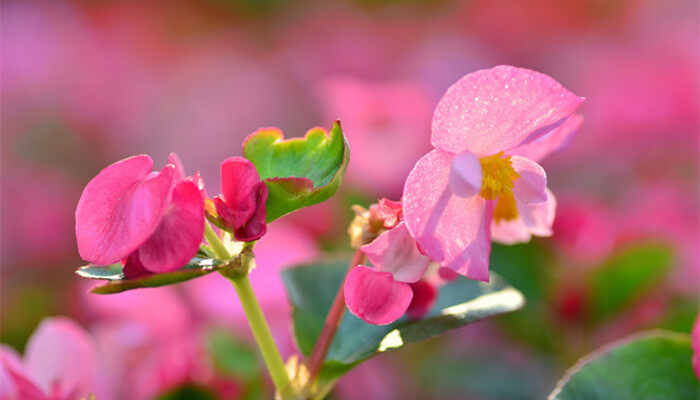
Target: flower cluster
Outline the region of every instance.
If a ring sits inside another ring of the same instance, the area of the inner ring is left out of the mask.
[[[203,240],[205,225],[205,204],[215,204],[212,218],[220,222],[220,227],[231,232],[238,241],[251,241],[259,239],[266,232],[265,211],[267,189],[251,162],[240,157],[226,159],[221,165],[221,182],[222,194],[212,200],[207,198],[203,181],[199,173],[187,178],[177,154],[171,153],[165,168],[152,173],[153,160],[147,155],[138,155],[115,162],[104,169],[85,186],[76,209],[76,233],[79,252],[82,258],[97,265],[106,265],[122,262],[125,277],[131,279],[151,274],[169,272],[181,268],[195,256]]]
[[[421,281],[431,261],[468,278],[489,281],[488,268],[491,240],[507,243],[526,242],[533,236],[551,236],[556,203],[554,196],[546,186],[547,181],[545,171],[537,162],[550,153],[566,146],[582,123],[582,117],[573,114],[584,100],[567,90],[549,76],[530,70],[508,66],[499,66],[468,74],[449,88],[436,107],[433,117],[431,139],[434,149],[420,159],[412,169],[405,183],[402,202],[403,220],[361,249],[375,268],[360,265],[350,272],[345,284],[346,303],[352,313],[371,323],[384,324],[395,321],[409,309],[414,295],[409,285]]]

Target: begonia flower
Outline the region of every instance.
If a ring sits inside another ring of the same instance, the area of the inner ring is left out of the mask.
[[[431,140],[434,149],[416,163],[404,186],[403,205],[404,218],[408,231],[418,244],[422,252],[441,265],[472,279],[489,281],[488,268],[493,220],[498,228],[500,222],[522,218],[523,225],[508,227],[497,234],[512,241],[530,234],[549,234],[550,223],[554,199],[546,189],[546,176],[542,167],[534,161],[517,154],[518,148],[542,138],[540,144],[555,149],[544,137],[563,125],[583,101],[550,77],[534,71],[508,66],[498,66],[466,75],[449,88],[436,107],[433,117]]]
[[[96,364],[95,346],[87,332],[70,319],[61,317],[54,317],[43,320],[27,342],[24,357],[20,357],[12,348],[4,346],[0,348],[0,398],[11,400],[76,400],[87,397],[93,381]]]
[[[173,271],[185,265],[196,253],[203,238],[204,226],[204,209],[199,185],[192,180],[183,177],[184,172],[180,166],[168,164],[159,172],[152,172],[153,161],[148,155],[138,155],[113,163],[104,169],[85,186],[76,209],[76,233],[79,252],[82,258],[94,264],[105,265],[124,260],[124,275],[131,277],[152,273]]]
[[[221,163],[221,195],[214,198],[215,206],[224,228],[232,232],[237,241],[254,241],[263,236],[267,231],[265,203],[268,195],[268,188],[261,180],[259,175],[252,162],[242,157],[229,157]]]
[[[362,250],[375,268],[362,265],[353,268],[348,274],[344,287],[344,296],[349,310],[355,315],[372,324],[381,325],[393,322],[402,316],[407,310],[412,302],[413,292],[410,284],[418,282],[426,272],[430,259],[422,254],[418,249],[415,241],[409,234],[405,224],[401,222],[393,228],[383,233],[370,243],[362,247]]]

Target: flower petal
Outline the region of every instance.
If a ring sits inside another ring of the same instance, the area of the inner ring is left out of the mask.
[[[173,166],[167,166],[159,173],[151,173],[152,159],[146,155],[139,155],[119,161],[105,168],[87,184],[78,203],[75,214],[76,222],[76,234],[79,253],[84,260],[101,265],[107,265],[121,260],[141,245],[157,228],[170,200],[170,193],[173,183]]]
[[[546,189],[547,180],[545,171],[540,165],[533,161],[521,156],[512,156],[511,160],[513,169],[521,176],[513,182],[513,194],[516,200],[525,204],[532,203],[539,203],[547,200]]]
[[[185,265],[196,253],[202,241],[204,232],[204,212],[203,203],[198,187],[193,181],[184,180],[175,185],[172,195],[172,201],[168,210],[154,234],[138,249],[138,258],[145,269],[155,273],[173,271]]]
[[[347,306],[351,313],[371,324],[378,325],[385,325],[393,322],[400,318],[406,311],[412,299],[413,294],[409,284],[393,280],[391,273],[377,271],[369,267],[361,265],[352,269],[347,276],[344,286],[344,294]]]
[[[481,197],[462,198],[455,195],[450,188],[448,181],[453,155],[437,150],[433,150],[418,161],[410,173],[404,186],[403,201],[405,223],[411,236],[416,240],[422,252],[441,265],[472,279],[488,281],[488,262],[490,250],[490,224],[493,206]]]
[[[222,198],[232,211],[229,215],[230,220],[226,221],[231,228],[236,229],[244,225],[255,213],[258,207],[258,199],[260,195],[260,177],[252,162],[242,157],[233,157],[225,159],[221,164],[221,184]]]
[[[257,240],[263,236],[267,231],[266,216],[266,203],[268,195],[268,187],[263,183],[259,183],[259,196],[256,201],[257,205],[255,212],[245,224],[234,231],[234,236],[236,240],[243,241],[252,241]]]
[[[566,148],[574,138],[584,120],[583,116],[579,114],[574,114],[566,119],[561,125],[550,132],[526,144],[517,147],[509,151],[508,154],[522,156],[534,161],[539,162],[553,152],[560,151]]]
[[[410,283],[416,282],[422,278],[428,266],[430,259],[419,252],[415,240],[411,237],[403,221],[395,227],[381,234],[369,244],[362,247],[362,250],[370,261],[379,271],[392,273],[394,280]]]
[[[61,398],[71,395],[77,398],[81,398],[86,395],[91,385],[96,366],[96,355],[95,346],[87,332],[73,321],[63,317],[45,318],[27,342],[25,353],[25,366],[37,385],[46,393],[50,393],[54,385],[59,385]]]
[[[437,298],[437,288],[426,280],[421,280],[410,285],[413,293],[413,297],[411,302],[407,311],[409,317],[413,319],[418,319],[424,316],[431,308]]]
[[[174,178],[176,181],[182,179],[186,177],[186,173],[185,172],[184,167],[179,157],[175,152],[169,154],[168,159],[168,164],[174,165]]]
[[[464,151],[453,158],[451,169],[450,168],[449,182],[451,190],[458,196],[468,198],[478,194],[482,186],[483,176],[482,168],[478,158],[472,153],[468,151]]]
[[[513,148],[531,141],[555,128],[574,112],[583,101],[549,76],[531,70],[502,65],[489,69],[480,70],[466,75],[450,87],[437,105],[433,116],[431,142],[435,148],[452,153],[459,153],[468,150],[480,157],[490,155]]]
[[[46,400],[46,396],[42,392],[32,381],[26,372],[22,364],[19,354],[12,348],[8,346],[0,344],[0,399]]]
[[[546,188],[547,199],[545,202],[525,204],[516,200],[519,215],[515,220],[509,221],[503,220],[498,222],[494,221],[491,226],[491,234],[494,241],[505,244],[525,243],[530,241],[532,235],[544,237],[551,236],[553,232],[552,229],[556,208],[556,200],[552,192]]]

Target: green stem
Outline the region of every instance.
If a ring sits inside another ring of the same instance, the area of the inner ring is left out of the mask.
[[[205,230],[204,234],[205,238],[212,248],[213,251],[217,258],[224,260],[227,260],[231,258],[231,256],[228,250],[219,237],[214,231],[208,221],[205,221]]]
[[[239,297],[249,324],[262,355],[265,363],[278,393],[285,399],[290,389],[290,381],[285,368],[283,360],[275,343],[247,275],[228,278],[233,285]]]
[[[256,297],[248,276],[248,272],[253,258],[248,256],[245,251],[238,256],[245,268],[243,273],[229,274],[220,271],[233,285],[237,293],[251,329],[262,355],[275,387],[282,399],[287,399],[291,385],[283,361]],[[210,245],[217,258],[224,260],[231,260],[231,254],[209,223],[205,221],[205,238]]]

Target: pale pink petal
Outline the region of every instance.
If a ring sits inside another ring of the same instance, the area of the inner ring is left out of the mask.
[[[71,394],[78,398],[87,395],[95,372],[96,359],[95,346],[87,332],[73,321],[63,317],[45,318],[40,324],[27,343],[25,351],[25,367],[40,388],[46,393],[55,390],[56,385],[63,396]]]
[[[391,273],[377,271],[367,266],[357,266],[350,271],[344,285],[344,294],[346,303],[351,313],[369,323],[376,325],[385,325],[393,322],[400,318],[406,311],[411,301],[413,295],[409,284],[393,280]]]
[[[548,198],[545,191],[547,182],[546,174],[543,168],[535,162],[526,158],[518,156],[512,156],[511,160],[513,169],[520,175],[520,178],[516,179],[513,186],[513,193],[516,200],[526,204],[531,203],[538,203],[543,202]]]
[[[384,222],[384,227],[388,229],[392,228],[401,221],[403,217],[402,212],[402,203],[399,201],[393,201],[386,198],[381,198],[377,204],[377,212],[379,216]]]
[[[428,266],[430,259],[419,252],[415,240],[411,237],[403,221],[395,227],[381,234],[369,244],[362,247],[362,250],[369,260],[379,271],[392,273],[394,280],[410,283],[416,282],[422,278]]]
[[[258,183],[259,192],[259,196],[256,200],[257,206],[254,213],[251,217],[245,224],[234,231],[234,236],[236,240],[243,241],[252,241],[260,239],[267,232],[266,215],[266,203],[268,195],[268,187],[263,183]]]
[[[437,298],[437,288],[426,280],[421,280],[411,284],[411,287],[413,294],[412,300],[407,311],[408,316],[413,319],[418,319],[424,316],[429,311]]]
[[[260,190],[259,185],[261,181],[259,175],[254,166],[249,160],[241,157],[232,157],[225,160],[221,163],[221,191],[223,200],[233,212],[230,215],[231,220],[227,222],[232,229],[240,227],[248,221],[256,211]]]
[[[575,136],[584,120],[583,116],[579,114],[574,114],[565,120],[561,125],[550,132],[528,143],[510,150],[508,154],[522,156],[534,161],[539,162],[550,154],[564,149],[568,146]]]
[[[464,151],[453,158],[452,165],[450,172],[449,179],[450,188],[458,196],[466,198],[471,197],[479,193],[482,185],[483,175],[481,165],[478,158],[472,153],[468,151]]]
[[[46,398],[39,388],[34,384],[22,365],[21,356],[14,348],[0,343],[0,399],[22,399],[37,400]]]
[[[530,241],[532,235],[543,237],[547,237],[553,235],[552,226],[556,210],[556,199],[551,191],[547,188],[546,190],[547,198],[546,202],[525,204],[516,200],[519,215],[515,220],[509,221],[502,220],[498,222],[493,221],[491,227],[491,234],[494,241],[505,244],[525,243]]]
[[[196,253],[203,239],[204,227],[204,208],[199,189],[195,183],[188,180],[184,180],[175,185],[172,195],[172,201],[168,210],[154,234],[138,249],[138,258],[145,269],[156,273],[172,271],[184,266]]]
[[[24,400],[48,400],[48,398],[37,385],[33,382],[31,377],[26,373],[20,361],[9,347],[3,345],[0,351],[0,399],[5,400],[19,399]]]
[[[417,242],[422,252],[441,265],[472,279],[488,281],[488,265],[490,249],[490,223],[492,215],[492,204],[479,196],[464,198],[456,196],[451,190],[448,181],[453,155],[437,150],[433,150],[418,161],[409,175],[405,184],[403,197],[404,219],[409,232]]]
[[[433,114],[431,142],[435,148],[452,153],[460,153],[467,149],[479,157],[486,156],[511,149],[531,141],[555,128],[574,112],[583,101],[549,76],[531,70],[502,65],[490,69],[480,70],[466,75],[450,87],[438,104]]]
[[[168,164],[174,165],[174,178],[176,181],[182,179],[186,177],[185,169],[178,155],[174,152],[169,154],[168,159]]]
[[[105,265],[119,261],[140,246],[156,229],[169,203],[173,180],[173,166],[167,166],[159,173],[151,173],[152,159],[146,155],[139,155],[119,161],[105,168],[87,184],[78,203],[75,214],[76,222],[76,234],[79,253],[83,259],[96,264]]]

